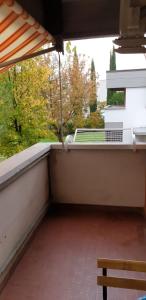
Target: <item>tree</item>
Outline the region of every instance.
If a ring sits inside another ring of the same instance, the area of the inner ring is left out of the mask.
[[[6,73],[1,75],[0,86],[1,84],[0,95],[0,125],[1,137],[0,141],[1,151],[0,149],[2,155],[9,156],[37,142],[43,138],[49,137],[48,122],[48,115],[47,100],[44,96],[44,93],[48,79],[49,73],[49,68],[44,66],[40,58],[25,61],[15,66],[10,69]]]
[[[71,111],[71,115],[74,120],[75,123],[76,121],[76,117],[77,119],[81,118],[80,119],[84,118],[84,113],[87,109],[89,105],[89,91],[90,93],[89,84],[90,84],[89,79],[89,72],[88,68],[86,71],[86,62],[85,58],[81,56],[79,57],[78,57],[76,48],[77,47],[73,48],[73,60],[72,62],[72,57],[70,55],[70,64],[69,69],[67,66],[68,72],[69,82],[67,94],[68,94],[70,103]]]
[[[113,46],[112,50],[110,52],[110,62],[109,67],[110,71],[116,70],[116,56],[114,46]],[[112,105],[112,101],[111,99],[113,95],[113,91],[110,89],[108,89],[107,92],[107,103],[108,105]]]
[[[110,105],[123,105],[124,103],[124,93],[122,92],[115,91],[111,89],[108,89],[107,94],[107,104]],[[114,47],[113,45],[112,51],[110,53],[110,71],[112,71],[116,70],[116,56]]]
[[[110,71],[116,70],[116,55],[114,45],[112,49],[110,52]]]
[[[91,82],[90,97],[90,113],[95,112],[97,109],[97,93],[96,89],[97,91],[96,84],[97,84],[96,81],[96,74],[94,61],[92,58],[91,63],[91,71],[90,78]]]
[[[74,132],[77,127],[84,127],[85,111],[89,108],[90,82],[89,69],[87,66],[85,56],[79,55],[78,56],[76,47],[71,48],[71,44],[72,43],[68,42],[66,48],[66,56],[62,59],[61,70],[62,92],[63,118],[63,131],[64,135],[66,135]],[[60,141],[61,141],[61,124],[60,113],[59,90],[58,62],[58,59],[55,54],[50,56],[51,58],[51,68],[52,72],[49,80],[48,91],[47,95],[49,108],[49,118],[50,128],[52,128]]]
[[[101,122],[103,125],[103,120],[101,116],[100,109],[97,112],[96,95],[96,74],[95,70],[94,61],[91,62],[91,67],[89,67],[89,63],[85,55],[78,55],[77,49],[76,47],[72,47],[71,42],[67,42],[66,47],[65,55],[62,59],[61,66],[62,97],[62,114],[63,132],[64,136],[74,133],[76,128],[87,127],[87,122],[90,123],[90,127],[95,127],[95,117],[96,119],[96,127],[101,127]],[[60,142],[61,140],[61,126],[59,92],[59,85],[58,62],[58,57],[54,54],[48,54],[48,64],[51,70],[51,73],[49,77],[48,90],[46,96],[48,100],[48,109],[50,129],[52,129],[57,136]],[[89,120],[88,115],[90,105],[92,105],[92,110],[91,115],[93,111],[95,113]]]
[[[96,96],[96,75],[94,61],[91,64],[91,69],[85,55],[78,55],[76,47],[73,47],[69,41],[66,48],[66,54],[62,59],[61,66],[62,106],[60,99],[60,82],[58,68],[58,57],[56,53],[44,55],[40,57],[31,59],[14,66],[5,73],[0,75],[0,155],[9,156],[24,149],[41,140],[51,138],[51,140],[57,139],[62,142],[62,122],[63,124],[63,135],[74,133],[76,128],[85,126],[94,127],[100,127],[103,121],[99,110],[95,108]],[[92,103],[92,111],[89,118],[87,112]]]
[[[117,105],[122,106],[124,105],[125,97],[125,92],[121,90],[122,91],[116,91],[112,92],[112,95],[110,96],[109,103],[111,105]]]
[[[84,127],[87,128],[103,128],[104,126],[104,121],[100,111],[99,110],[95,112],[93,112],[89,115],[91,116],[88,116],[85,120]]]
[[[62,97],[62,101],[61,103],[60,94],[60,88],[59,69],[58,58],[55,52],[52,54],[46,55],[46,59],[47,65],[50,69],[51,71],[49,77],[48,76],[47,88],[45,92],[48,104],[48,122],[50,130],[52,130],[55,134],[60,142],[62,141],[62,136],[61,107],[62,105],[63,111],[63,122],[64,124],[65,112],[65,107],[66,101],[64,101],[64,93],[65,87],[67,83],[66,80],[66,76],[64,72],[63,73],[63,68],[61,64],[61,84],[62,88],[61,91]]]

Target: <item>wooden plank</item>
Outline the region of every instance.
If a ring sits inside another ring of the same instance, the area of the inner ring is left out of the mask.
[[[127,278],[120,278],[114,277],[98,276],[97,279],[97,284],[103,286],[118,288],[132,289],[137,290],[146,291],[146,280],[131,279]]]
[[[97,267],[100,268],[115,269],[131,271],[142,272],[146,272],[146,262],[144,261],[140,261],[126,260],[122,260],[106,259],[102,258],[104,259],[98,259],[97,262]]]

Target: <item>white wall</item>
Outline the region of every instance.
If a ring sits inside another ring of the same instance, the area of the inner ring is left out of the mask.
[[[49,201],[49,190],[48,167],[48,156],[41,157],[46,151],[46,156],[48,151],[48,146],[38,144],[16,155],[0,164],[0,235],[0,274],[9,267],[9,265],[26,238],[38,221],[44,214],[47,208]],[[15,169],[15,178],[4,187],[5,180],[10,180],[14,174]],[[22,166],[27,169],[22,171]],[[0,276],[0,282],[4,278]],[[27,167],[23,165],[27,163]],[[18,173],[21,171],[20,176]]]
[[[113,108],[109,109],[111,108],[107,109],[105,109],[104,114],[104,119],[106,123],[117,122],[123,122],[125,118],[125,108],[121,108],[123,109],[117,107],[117,110],[116,108],[112,109]]]
[[[106,80],[99,80],[99,85],[97,91],[98,97],[98,101],[106,101],[107,99],[107,91],[106,84]]]
[[[124,127],[141,127],[146,126],[146,88],[127,88],[126,91],[126,107],[124,121]]]
[[[146,150],[140,150],[136,152],[124,148],[118,149],[107,149],[108,147],[104,149],[97,149],[90,149],[90,145],[87,150],[83,145],[81,149],[70,149],[74,145],[70,145],[69,151],[57,150],[53,150],[51,153],[51,171],[52,189],[54,201],[61,203],[88,204],[103,205],[138,207],[144,207],[145,199],[145,184],[146,154]]]
[[[126,128],[142,127],[146,127],[146,88],[127,88],[126,91],[125,107],[123,108],[113,108],[105,109],[104,116],[105,123],[110,122],[123,122],[123,128],[128,129]]]

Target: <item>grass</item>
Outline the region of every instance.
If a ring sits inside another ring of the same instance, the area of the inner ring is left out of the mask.
[[[78,142],[83,143],[81,142],[89,143],[104,142],[105,140],[105,133],[103,132],[92,132],[86,131],[84,132],[78,132],[75,139],[75,142]]]

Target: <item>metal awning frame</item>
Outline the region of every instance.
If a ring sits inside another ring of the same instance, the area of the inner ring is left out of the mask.
[[[57,46],[54,46],[50,47],[46,49],[41,50],[36,52],[25,55],[11,60],[3,62],[4,63],[0,63],[0,68],[8,67],[16,63],[18,63],[28,59],[36,57],[50,52],[57,50],[56,47]]]

